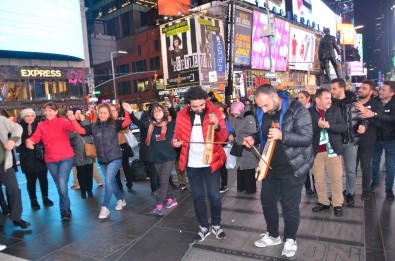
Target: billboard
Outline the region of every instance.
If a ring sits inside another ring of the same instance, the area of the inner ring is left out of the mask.
[[[196,33],[194,18],[192,15],[160,26],[161,36],[162,60],[165,86],[172,87],[192,85],[199,85],[199,72],[198,55]],[[179,76],[181,80],[179,84]]]
[[[158,11],[159,15],[170,16],[180,16],[182,15],[189,14],[189,10],[191,6],[191,0],[174,0],[170,1],[166,0],[158,0]]]
[[[233,45],[233,61],[234,65],[242,65],[249,66],[251,58],[251,40],[252,18],[252,14],[236,9],[235,12],[234,38]]]
[[[263,13],[257,11],[253,11],[252,45],[251,66],[252,69],[263,69],[270,70],[269,42],[267,37],[261,37],[264,29],[268,27],[268,22],[267,15]],[[289,23],[284,20],[279,19],[275,18],[274,22],[275,42],[274,46],[272,46],[272,62],[274,70],[285,71],[286,69],[288,53],[288,48],[289,30],[290,26]]]
[[[71,0],[67,1],[61,0],[27,0],[23,1],[17,0],[9,0],[7,1],[0,1],[0,37],[0,51],[13,52],[26,52],[28,57],[31,53],[59,55],[71,57],[79,59],[84,59],[84,48],[80,4],[80,0]]]
[[[292,0],[292,6],[293,14],[298,16],[299,22],[300,20],[301,19],[299,18],[304,17],[306,22],[309,18],[309,20],[312,21],[313,15],[313,5],[312,0]],[[322,0],[315,0],[314,3],[315,3]],[[319,10],[314,10],[317,11]]]
[[[223,21],[218,19],[196,15],[195,17],[197,41],[198,45],[199,73],[200,85],[211,85],[225,82],[226,66],[226,51],[224,41],[224,30]]]
[[[289,65],[290,69],[297,70],[309,70],[309,65],[310,67],[314,63],[315,45],[315,36],[311,33],[294,26],[290,26],[289,51],[290,49],[289,56]]]

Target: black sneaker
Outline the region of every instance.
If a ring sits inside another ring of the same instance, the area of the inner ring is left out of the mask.
[[[347,194],[346,197],[346,203],[347,207],[354,207],[355,202],[354,197],[354,195],[352,194]]]
[[[70,221],[71,217],[71,212],[70,212],[66,210],[65,210],[61,212],[61,218],[63,222],[67,222]]]
[[[310,188],[308,189],[306,189],[306,193],[307,195],[314,196],[316,193]]]
[[[375,193],[375,191],[379,185],[380,184],[376,183],[372,182],[370,187],[370,191],[371,193]]]
[[[338,206],[340,207],[334,207],[334,212],[335,216],[339,217],[343,216],[343,212],[342,207]]]
[[[213,226],[212,228],[212,232],[216,237],[218,239],[225,239],[226,237],[225,233],[220,226]]]
[[[31,208],[34,210],[39,210],[41,208],[37,200],[35,199],[33,200],[31,200]]]
[[[371,198],[371,192],[369,191],[363,191],[362,195],[361,196],[361,200],[366,201],[370,200]]]
[[[200,226],[199,227],[199,231],[196,236],[195,239],[196,241],[201,242],[208,236],[212,233],[210,232],[209,228],[204,227]]]
[[[224,193],[224,192],[228,191],[228,187],[226,186],[222,186],[220,189],[220,193]]]
[[[386,199],[390,201],[394,201],[394,194],[392,190],[390,190],[386,189],[385,193],[386,191]]]
[[[330,205],[326,205],[319,203],[314,207],[313,207],[312,211],[314,212],[318,212],[323,210],[327,210],[330,209]]]

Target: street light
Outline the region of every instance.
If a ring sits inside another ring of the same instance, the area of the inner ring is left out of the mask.
[[[112,73],[113,85],[114,95],[114,99],[116,103],[117,101],[117,93],[115,79],[114,64],[113,59],[113,55],[118,53],[123,54],[127,54],[127,52],[125,51],[117,51],[115,52],[111,52],[111,59]]]

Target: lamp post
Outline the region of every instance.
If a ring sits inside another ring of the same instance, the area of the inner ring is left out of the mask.
[[[111,58],[112,74],[113,85],[114,95],[114,99],[116,103],[117,101],[117,93],[115,79],[114,64],[113,59],[113,55],[119,53],[123,54],[127,54],[127,52],[125,51],[117,51],[115,52],[111,52]]]

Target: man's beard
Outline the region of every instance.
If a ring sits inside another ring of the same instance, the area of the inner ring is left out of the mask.
[[[268,115],[272,116],[276,115],[277,111],[278,113],[279,107],[279,103],[273,99],[274,109],[266,112]]]
[[[358,98],[361,99],[365,99],[369,97],[369,95],[358,95]]]

